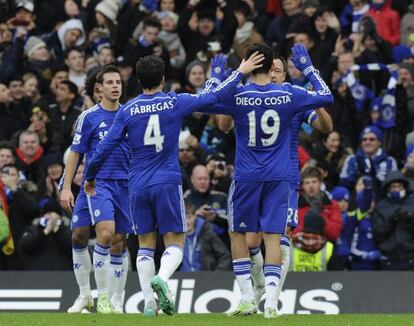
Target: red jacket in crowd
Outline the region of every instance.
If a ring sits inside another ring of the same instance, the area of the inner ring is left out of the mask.
[[[342,227],[342,220],[340,208],[337,202],[333,200],[330,200],[326,194],[323,194],[322,201],[322,210],[319,212],[325,221],[324,234],[329,241],[335,242],[339,237],[341,233]],[[301,195],[299,201],[298,220],[298,224],[293,233],[294,234],[302,231],[304,226],[304,218],[307,213],[310,209],[310,206],[305,197]]]
[[[391,7],[391,1],[388,1],[379,11],[372,7],[365,15],[372,17],[376,23],[377,29],[378,34],[385,40],[390,42],[393,46],[397,45],[400,41],[400,18],[398,12],[394,11]]]

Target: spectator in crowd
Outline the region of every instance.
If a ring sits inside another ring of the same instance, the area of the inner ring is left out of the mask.
[[[66,149],[72,141],[72,132],[74,124],[80,112],[75,105],[75,100],[78,95],[78,87],[72,82],[68,80],[60,82],[56,90],[56,103],[49,105],[50,115],[50,119],[55,132],[59,135],[60,142],[59,144],[62,151]]]
[[[103,43],[98,46],[96,52],[94,52],[94,54],[97,64],[101,67],[107,65],[113,64],[115,60],[114,54],[112,49],[109,43]]]
[[[60,83],[61,82],[69,79],[69,74],[67,66],[63,65],[58,66],[54,67],[51,70],[51,79],[49,88],[47,92],[43,97],[44,99],[46,104],[49,105],[55,102],[56,100],[56,91]]]
[[[44,174],[43,161],[43,157],[44,151],[40,144],[39,135],[35,132],[26,130],[21,133],[19,137],[19,146],[16,150],[16,164],[19,170],[23,173],[27,180],[31,181],[37,185],[43,180]]]
[[[400,25],[400,43],[405,45],[412,46],[414,45],[414,36],[412,36],[412,35],[414,31],[414,4],[410,4],[408,7],[408,12],[404,14],[404,15],[401,20]]]
[[[16,113],[16,109],[11,95],[9,90],[5,84],[0,83],[0,140],[10,140],[11,136],[17,131],[23,128],[24,124]]]
[[[11,145],[6,142],[1,142],[0,145],[0,169],[4,166],[10,164],[14,164],[15,162],[15,160],[13,148]]]
[[[96,37],[107,39],[114,43],[117,32],[117,18],[120,7],[121,1],[119,0],[103,0],[96,5],[95,10],[95,16],[97,24],[97,27],[90,32],[92,33],[96,33]]]
[[[49,77],[49,71],[52,57],[50,52],[47,47],[45,42],[41,39],[34,36],[30,36],[27,40],[24,46],[24,55],[26,59],[26,69],[33,71],[47,80]]]
[[[44,155],[48,154],[55,151],[58,151],[59,149],[56,145],[56,139],[55,134],[52,127],[50,123],[49,112],[45,109],[39,106],[37,106],[32,109],[31,123],[27,129],[28,131],[32,131],[36,132],[39,137],[40,144],[44,151]]]
[[[42,208],[41,217],[34,219],[31,225],[26,227],[19,242],[18,246],[22,253],[22,257],[24,269],[29,270],[72,270],[72,259],[70,220],[66,217],[62,215],[61,209],[58,205],[50,204]]]
[[[365,14],[373,18],[377,27],[378,33],[382,38],[394,45],[398,44],[400,40],[400,21],[399,14],[391,8],[391,1],[385,0],[372,0],[371,6],[370,10]]]
[[[404,110],[408,112],[408,117],[405,117],[407,120],[403,126],[401,126],[405,128],[402,130],[400,130],[401,134],[408,132],[406,125],[408,121],[408,128],[412,128],[414,119],[414,64],[401,63],[399,64],[398,77],[398,83],[396,91],[396,97],[398,106],[397,110]],[[398,120],[398,124],[402,123]]]
[[[229,188],[232,181],[231,174],[231,167],[227,165],[226,157],[223,153],[218,152],[207,157],[207,164],[206,166],[209,172],[210,177],[211,181],[211,189],[219,192],[228,193]]]
[[[75,84],[78,88],[79,91],[83,88],[86,77],[85,66],[85,61],[84,52],[78,47],[73,47],[67,49],[64,54],[65,59],[65,63],[68,67],[69,76],[69,80]]]
[[[184,195],[185,202],[192,204],[196,209],[195,216],[203,218],[214,225],[214,229],[215,231],[226,245],[230,244],[226,230],[227,230],[227,194],[213,190],[211,190],[210,180],[210,176],[207,169],[204,165],[198,165],[193,168],[191,179],[191,189],[187,190]]]
[[[381,254],[373,238],[372,231],[372,222],[371,215],[375,196],[373,192],[373,179],[369,176],[364,176],[357,181],[356,188],[356,196],[357,208],[355,216],[357,218],[353,220],[355,231],[354,230],[351,246],[351,270],[377,270],[379,266],[379,261],[381,257]]]
[[[237,21],[238,25],[233,43],[233,47],[235,54],[240,62],[244,58],[247,51],[250,46],[254,44],[263,42],[263,38],[255,29],[253,22],[251,21],[252,17],[252,13],[250,8],[246,1],[238,1],[235,6],[234,11]]]
[[[85,31],[81,20],[77,19],[68,20],[55,31],[50,36],[46,41],[47,47],[51,52],[54,58],[57,62],[62,64],[64,61],[64,51],[69,48],[82,45],[85,43],[86,37]]]
[[[315,212],[323,217],[324,221],[323,234],[328,241],[334,242],[339,238],[342,227],[342,221],[341,212],[338,203],[335,201],[330,200],[326,193],[321,190],[322,182],[322,176],[320,170],[314,167],[307,167],[302,173],[302,192],[299,197],[298,224],[294,231],[294,234],[301,232],[304,227],[304,219],[306,214],[310,211]]]
[[[200,140],[200,142],[207,154],[214,154],[219,152],[227,154],[231,161],[234,159],[235,138],[233,130],[227,133],[220,130],[218,126],[219,122],[219,115],[212,115],[205,126],[202,134]]]
[[[196,216],[196,211],[194,206],[190,204],[186,204],[187,224],[188,229],[183,250],[183,259],[180,271],[184,272],[205,271],[223,271],[231,269],[231,258],[229,250],[215,233],[211,223],[200,217]]]
[[[335,48],[336,40],[337,42],[339,28],[340,28],[338,20],[334,13],[330,12],[327,8],[322,7],[322,8],[317,10],[315,14],[312,17],[313,22],[316,33],[315,40],[316,45],[322,44],[322,48],[326,49],[329,54],[333,52]]]
[[[344,36],[348,36],[353,33],[358,33],[358,25],[360,20],[370,9],[369,1],[365,0],[350,0],[343,10],[340,16],[340,20],[341,30]]]
[[[41,201],[40,203],[52,202],[56,202],[56,205],[59,201],[59,182],[63,174],[63,166],[61,157],[57,154],[58,155],[51,155],[46,158],[44,162],[45,172],[45,179],[40,183],[38,193],[38,197]]]
[[[39,84],[39,80],[37,76],[35,74],[31,73],[27,73],[22,76],[23,82],[23,88],[24,96],[30,101],[31,105],[33,105],[39,101],[41,97],[40,94]]]
[[[409,189],[412,192],[414,192],[414,144],[410,144],[407,148],[405,155],[405,161],[404,166],[402,170],[402,172],[409,181],[410,186]],[[1,161],[1,148],[0,146],[0,163]]]
[[[29,124],[30,110],[32,105],[30,100],[25,97],[23,85],[23,78],[19,75],[14,75],[9,78],[8,88],[13,99],[12,105],[15,117],[17,119],[21,122],[23,128]]]
[[[372,215],[372,228],[374,238],[382,255],[381,264],[381,270],[414,270],[414,253],[413,249],[414,239],[414,199],[408,195],[408,191],[409,183],[405,176],[399,171],[393,171],[388,173],[382,185],[383,188],[386,192],[386,197],[378,202]]]
[[[350,148],[346,147],[343,141],[339,132],[334,130],[329,133],[322,136],[323,137],[321,142],[317,144],[316,148],[314,150],[313,157],[317,160],[315,161],[325,162],[328,169],[328,175],[324,179],[328,189],[332,189],[336,185],[338,184],[339,179],[339,175],[342,169],[344,163],[347,156],[352,154]]]
[[[295,232],[292,238],[293,247],[290,253],[290,261],[289,270],[297,272],[323,271],[327,271],[329,262],[332,256],[334,247],[332,243],[328,241],[324,233],[325,224],[326,220],[321,215],[314,211],[309,211],[303,218],[303,226],[299,232]]]
[[[29,181],[20,181],[20,176],[18,167],[15,165],[9,164],[11,165],[4,165],[1,170],[1,179],[7,197],[8,213],[10,223],[10,227],[14,242],[16,246],[25,229],[32,221],[36,217],[37,211],[36,191],[37,191],[36,185]],[[19,270],[25,268],[19,250],[16,250],[11,256],[6,256],[0,251],[0,260],[3,261],[4,266],[3,268],[7,270]]]
[[[340,183],[350,189],[354,187],[358,178],[363,175],[367,175],[372,177],[374,181],[374,192],[379,193],[380,184],[385,180],[385,176],[391,171],[397,169],[397,165],[395,159],[387,154],[381,147],[383,136],[381,130],[375,126],[369,126],[364,129],[360,135],[361,146],[356,153],[348,156],[345,161],[340,176]]]

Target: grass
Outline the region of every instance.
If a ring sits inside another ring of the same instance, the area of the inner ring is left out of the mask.
[[[49,326],[82,325],[109,325],[113,326],[124,325],[144,326],[163,325],[180,325],[178,326],[207,325],[211,326],[220,325],[249,325],[253,326],[262,325],[268,325],[327,326],[363,326],[402,325],[407,326],[414,325],[414,314],[408,314],[400,315],[360,314],[322,315],[285,315],[280,317],[275,320],[265,320],[262,315],[258,315],[249,317],[227,317],[221,314],[183,314],[171,316],[161,316],[154,318],[146,318],[139,314],[108,315],[88,314],[43,313],[0,313],[0,325],[11,326],[20,325],[41,326],[45,325]]]

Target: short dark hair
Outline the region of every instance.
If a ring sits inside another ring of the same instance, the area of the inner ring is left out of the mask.
[[[156,87],[160,85],[165,74],[165,66],[163,60],[156,56],[150,55],[151,56],[146,56],[139,59],[136,65],[136,74],[137,78],[143,89],[151,89]]]
[[[14,156],[14,148],[12,144],[8,141],[1,141],[0,144],[0,150],[5,149],[6,149],[10,150],[13,154]]]
[[[147,27],[154,27],[159,29],[160,31],[162,27],[160,20],[158,18],[150,16],[147,16],[143,21],[143,30]]]
[[[75,98],[78,94],[78,88],[76,84],[69,80],[64,80],[59,84],[64,84],[68,86],[69,92],[75,95]]]
[[[315,167],[309,166],[311,167],[307,167],[302,173],[302,180],[306,179],[307,178],[316,178],[320,181],[322,182],[323,178],[323,177],[320,171],[317,167]]]
[[[283,72],[286,73],[287,71],[287,62],[285,58],[280,54],[275,52],[274,54],[274,58],[272,59],[276,60],[280,60],[282,62],[283,68]]]
[[[10,83],[14,81],[19,81],[23,83],[23,79],[21,75],[17,74],[10,76],[8,80],[8,86],[10,86]]]
[[[53,78],[58,72],[64,71],[67,72],[69,71],[69,68],[65,65],[56,65],[51,68],[51,73]]]
[[[96,78],[96,82],[100,84],[102,84],[104,81],[104,75],[108,73],[118,73],[120,77],[121,75],[121,74],[119,70],[116,66],[112,65],[108,65],[103,67],[98,71]]]
[[[94,97],[95,85],[97,81],[97,76],[101,70],[101,67],[96,67],[89,72],[85,80],[85,94],[88,96],[94,101]]]
[[[64,51],[64,58],[67,59],[70,53],[73,51],[80,52],[78,53],[84,54],[84,52],[83,48],[82,48],[78,46],[74,46],[69,48]]]
[[[10,169],[10,168],[14,169],[18,172],[20,171],[18,166],[15,164],[11,163],[9,164],[5,164],[1,169],[2,172],[5,169]]]
[[[185,204],[185,210],[187,215],[195,215],[196,210],[197,210],[195,205],[192,203],[188,201],[186,201]]]
[[[252,71],[252,75],[263,73],[269,73],[270,70],[272,66],[274,55],[273,49],[269,46],[266,44],[260,44],[256,43],[251,46],[247,51],[245,57],[246,61],[253,53],[258,52],[264,55],[264,59],[261,63],[263,66]]]
[[[250,18],[251,14],[252,14],[250,6],[244,1],[240,0],[235,4],[234,8],[234,12],[238,12],[242,13],[245,17],[246,19]]]

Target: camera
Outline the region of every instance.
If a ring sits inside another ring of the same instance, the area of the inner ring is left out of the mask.
[[[220,170],[223,170],[224,171],[226,167],[226,163],[221,161],[217,162],[216,163],[216,168]]]

